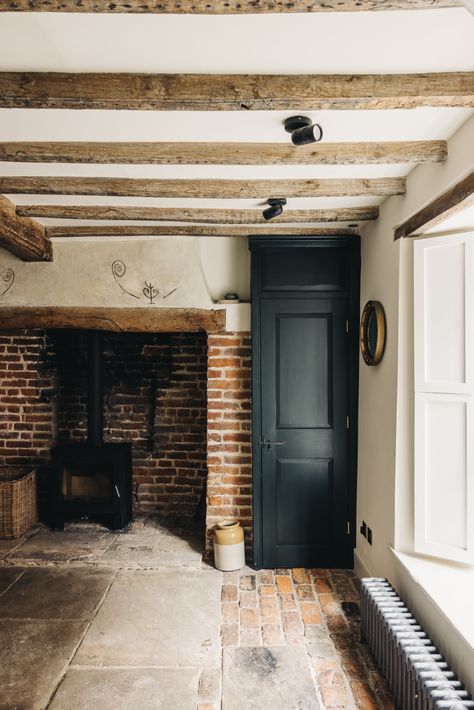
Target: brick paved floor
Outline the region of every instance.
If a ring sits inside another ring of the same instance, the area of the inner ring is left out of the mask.
[[[337,708],[353,709],[393,708],[390,695],[365,646],[359,642],[359,598],[357,578],[352,571],[315,569],[284,569],[255,571],[245,568],[239,572],[225,573],[222,590],[222,614],[221,637],[223,647],[267,646],[301,646],[305,648],[322,710]]]

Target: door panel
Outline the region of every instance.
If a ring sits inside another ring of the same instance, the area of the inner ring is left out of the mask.
[[[274,247],[266,253],[262,270],[262,291],[309,291],[342,292],[347,289],[347,283],[349,279],[347,253],[338,246],[333,248],[327,247],[323,249],[291,249]]]
[[[331,459],[278,459],[277,464],[276,479],[276,517],[277,521],[276,542],[277,546],[317,544],[322,541],[326,544],[331,542],[331,529],[325,523],[325,507],[328,503],[332,508],[333,496],[333,463]]]
[[[267,567],[320,566],[343,566],[348,563],[350,549],[348,532],[349,448],[347,421],[349,406],[349,347],[346,325],[348,299],[266,299],[261,301],[261,440],[281,443],[261,446],[263,565]]]
[[[326,314],[298,314],[276,314],[276,331],[277,403],[277,418],[279,428],[302,428],[328,426],[332,409],[330,400],[329,381],[330,342],[331,318]],[[300,388],[301,372],[305,373],[306,380],[304,388]],[[295,357],[295,344],[297,344],[297,357]],[[293,396],[298,391],[298,397]]]

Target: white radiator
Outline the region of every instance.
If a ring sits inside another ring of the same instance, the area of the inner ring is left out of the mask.
[[[366,578],[361,580],[361,639],[368,644],[379,667],[388,683],[398,710],[463,710],[474,707],[474,702],[462,683],[456,676],[390,584],[383,578]]]

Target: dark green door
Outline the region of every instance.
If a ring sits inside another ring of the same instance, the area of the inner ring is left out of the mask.
[[[252,278],[253,463],[254,567],[352,567],[354,546],[357,444],[360,241],[358,237],[341,236],[333,238],[251,237]]]
[[[348,299],[296,298],[277,298],[262,301],[261,308],[261,436],[260,440],[262,483],[262,547],[264,567],[335,567],[348,565],[349,555],[349,420],[349,340],[347,335]]]

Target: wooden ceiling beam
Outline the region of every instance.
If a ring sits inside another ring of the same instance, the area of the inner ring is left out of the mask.
[[[259,227],[200,225],[179,225],[133,226],[127,225],[105,226],[63,226],[46,228],[47,235],[52,239],[56,238],[99,237],[161,236],[242,237],[247,237],[251,235],[274,236],[310,236],[314,237],[333,236],[358,236],[357,228],[342,227],[342,228],[274,226],[269,224],[266,229]]]
[[[305,179],[242,180],[226,179],[155,179],[131,178],[10,176],[0,178],[0,194],[84,195],[101,196],[175,198],[239,198],[254,199],[280,195],[288,197],[332,197],[372,195],[383,196],[404,194],[406,190],[406,179],[402,177],[392,178]]]
[[[170,74],[85,73],[0,72],[0,108],[135,110],[182,110],[203,111],[266,110],[295,111],[339,109],[403,109],[419,107],[474,107],[474,72],[458,72],[414,74],[369,75],[267,75]]]
[[[215,224],[250,224],[269,223],[263,218],[262,210],[256,209],[215,209],[193,208],[129,207],[75,205],[71,206],[64,205],[18,205],[16,209],[18,215],[43,218],[94,220],[123,220],[170,221]],[[272,223],[278,222],[289,223],[335,222],[371,220],[377,219],[379,214],[379,207],[366,207],[327,209],[285,210],[281,216],[272,219]]]
[[[399,226],[395,228],[394,235],[395,240],[411,236],[416,236],[415,232],[420,229],[426,230],[433,227],[438,223],[459,212],[474,203],[474,172],[471,173],[408,219]]]
[[[112,3],[108,0],[0,0],[0,11],[113,13],[196,14],[249,14],[278,13],[308,13],[337,11],[344,12],[365,11],[416,10],[463,7],[463,0],[294,0],[290,2],[283,0],[234,0],[160,0],[116,0]]]
[[[151,142],[0,142],[0,162],[125,164],[200,165],[322,165],[385,164],[441,162],[447,159],[447,141],[433,141],[378,142],[356,143],[351,142],[331,143],[320,143],[296,147],[290,143],[227,143],[177,142],[171,143]]]
[[[24,261],[52,261],[53,257],[51,240],[46,236],[44,227],[32,219],[18,216],[13,203],[4,197],[0,196],[0,246],[14,254]]]

